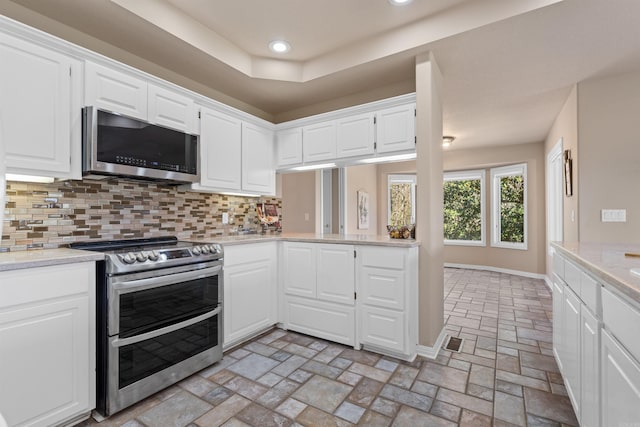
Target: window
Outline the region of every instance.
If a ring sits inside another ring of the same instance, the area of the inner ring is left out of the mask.
[[[485,173],[482,169],[472,171],[450,172],[444,173],[444,234],[445,244],[453,245],[485,246],[484,231],[485,204],[484,181]]]
[[[526,164],[509,166],[491,169],[492,189],[492,246],[526,250],[527,246],[527,201]]]
[[[388,175],[388,225],[397,226],[409,225],[415,223],[415,199],[416,175]]]

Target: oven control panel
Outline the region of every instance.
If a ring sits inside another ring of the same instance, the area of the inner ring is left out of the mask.
[[[220,245],[216,244],[204,244],[200,245],[195,245],[189,248],[175,248],[167,249],[131,251],[117,255],[123,263],[128,265],[140,263],[145,263],[149,264],[170,261],[170,260],[185,259],[191,258],[194,262],[200,259],[211,259],[219,258],[222,253],[222,249]]]

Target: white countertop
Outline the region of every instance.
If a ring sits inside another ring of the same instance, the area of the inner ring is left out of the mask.
[[[261,234],[232,236],[216,237],[209,239],[202,239],[210,242],[225,245],[231,245],[262,242],[267,241],[290,241],[318,243],[354,244],[395,247],[415,247],[420,245],[420,242],[414,239],[392,239],[386,235],[349,235],[327,234],[301,233],[283,233],[279,234],[271,234],[259,235]]]
[[[35,250],[0,253],[0,271],[32,268],[45,266],[84,262],[89,261],[98,261],[104,259],[103,253],[63,248],[53,249]]]
[[[552,245],[563,255],[584,268],[598,278],[614,287],[635,301],[640,303],[640,278],[630,273],[630,268],[640,268],[640,258],[632,257],[626,257],[624,253],[640,253],[640,244],[583,243],[577,242],[553,242]]]
[[[219,243],[223,245],[233,245],[255,243],[271,241],[293,241],[317,243],[358,244],[393,247],[414,247],[419,246],[419,242],[412,239],[392,239],[387,236],[365,235],[333,235],[290,233],[277,234],[226,236],[201,239],[202,242],[213,243]],[[0,253],[0,271],[4,271],[90,261],[98,261],[104,259],[104,254],[97,252],[61,248],[56,249],[45,249]]]

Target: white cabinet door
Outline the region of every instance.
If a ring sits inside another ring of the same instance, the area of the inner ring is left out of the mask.
[[[200,186],[194,184],[193,188],[197,189],[204,187],[234,191],[241,191],[241,158],[242,142],[241,138],[242,126],[241,121],[208,108],[201,108],[201,133],[200,137],[201,157],[201,179]]]
[[[602,403],[602,426],[632,426],[637,425],[640,418],[640,366],[618,343],[607,331],[602,330],[602,373],[601,377],[602,381],[601,389]]]
[[[224,347],[227,348],[248,338],[270,327],[276,323],[277,283],[277,243],[272,241],[267,243],[247,244],[225,247],[224,286]]]
[[[580,361],[581,319],[581,302],[574,292],[565,284],[564,291],[563,326],[564,328],[562,336],[563,343],[563,372],[564,380],[567,391],[574,405],[574,409],[579,420],[580,418],[580,388],[581,390],[580,377],[581,370]]]
[[[353,306],[355,302],[355,270],[354,247],[351,245],[329,244],[321,244],[317,246],[317,298],[325,301],[338,303]]]
[[[316,244],[289,242],[284,242],[283,282],[284,286],[284,293],[291,295],[296,295],[311,298],[316,298]]]
[[[148,87],[147,82],[134,76],[88,61],[85,64],[85,105],[97,107],[147,121],[148,115]]]
[[[583,427],[595,427],[599,426],[600,414],[600,391],[599,382],[600,366],[599,362],[600,358],[600,323],[596,317],[583,304],[581,307],[581,370],[580,374],[581,380],[581,404],[580,425]]]
[[[86,414],[95,406],[95,262],[0,272],[0,385],[0,411],[10,425],[46,426],[57,425],[81,415]]]
[[[0,38],[0,114],[2,120],[2,137],[5,145],[7,173],[13,173],[77,179],[81,177],[80,155],[81,109],[80,111],[81,89],[72,83],[81,81],[80,70],[80,63],[66,56],[51,50],[1,33]],[[71,157],[76,159],[75,170]]]
[[[334,160],[336,157],[336,127],[334,121],[330,121],[303,127],[303,158],[304,162],[313,162],[327,160]]]
[[[302,163],[302,128],[296,128],[288,129],[277,132],[276,139],[277,165],[278,167],[294,165]]]
[[[563,331],[564,307],[564,284],[558,277],[554,276],[553,285],[553,329],[553,351],[560,370],[562,373],[564,370],[564,359],[563,361],[564,353]]]
[[[337,157],[341,158],[366,155],[374,153],[374,113],[366,113],[364,114],[356,115],[337,120],[336,126],[337,128]]]
[[[181,131],[192,134],[197,134],[195,105],[193,99],[186,96],[164,88],[149,83],[148,88],[148,118],[149,122]]]
[[[361,318],[361,335],[360,342],[365,345],[369,344],[380,348],[402,353],[406,352],[405,345],[406,317],[402,312],[370,306],[363,306],[360,314]]]
[[[415,103],[409,105],[394,107],[378,111],[376,114],[377,120],[376,131],[377,153],[383,153],[415,149]]]
[[[247,123],[243,123],[242,128],[242,190],[245,191],[255,192],[264,195],[275,195],[275,177],[273,135],[272,131]]]

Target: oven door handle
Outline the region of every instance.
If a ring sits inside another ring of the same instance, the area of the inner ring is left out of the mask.
[[[136,343],[170,333],[195,324],[208,319],[221,313],[222,307],[218,306],[217,308],[211,311],[187,320],[182,322],[178,323],[159,329],[142,334],[131,337],[123,338],[124,339],[117,338],[111,342],[114,347],[120,347]]]
[[[148,289],[182,282],[190,280],[195,280],[216,275],[220,273],[222,269],[222,264],[217,266],[166,275],[134,280],[124,280],[120,281],[120,278],[113,278],[111,287],[113,291],[118,291],[115,293],[126,293],[136,291],[142,289]]]

